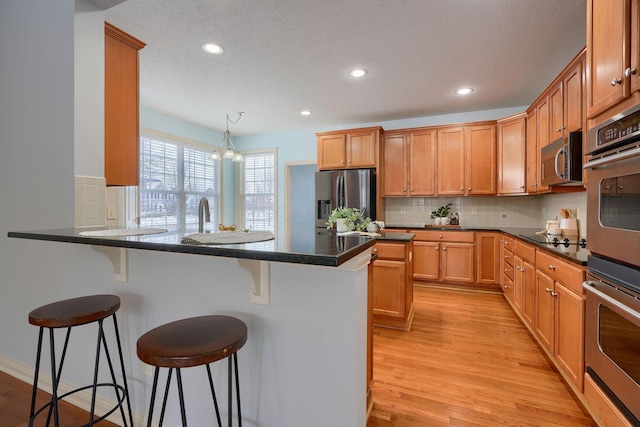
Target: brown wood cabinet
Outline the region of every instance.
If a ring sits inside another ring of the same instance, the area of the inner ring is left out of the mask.
[[[536,309],[535,301],[535,248],[515,238],[513,245],[514,259],[514,303],[517,309],[521,311],[525,321],[530,325],[534,325]]]
[[[539,130],[538,113],[539,107],[536,103],[527,112],[527,117],[526,130],[527,134],[526,139],[526,175],[525,179],[526,185],[526,192],[529,194],[536,194],[549,192],[549,187],[541,185],[541,158],[540,151]],[[548,112],[545,120],[548,122]],[[545,101],[544,105],[548,105]]]
[[[378,256],[373,263],[373,325],[409,330],[413,316],[413,242],[377,242],[372,251]]]
[[[500,233],[482,232],[477,232],[475,236],[476,242],[477,263],[476,266],[476,283],[480,284],[491,285],[500,284],[500,272],[501,260],[500,255],[501,247],[500,243],[501,237]]]
[[[500,238],[502,266],[501,284],[505,296],[512,305],[514,304],[515,293],[514,282],[514,262],[513,245],[514,239],[509,236],[503,234]]]
[[[475,283],[475,237],[473,232],[457,231],[428,231],[412,230],[416,235],[414,242],[414,272],[413,276],[415,280],[448,282],[455,283]]]
[[[379,127],[362,128],[340,131],[336,131],[316,133],[317,139],[317,161],[319,170],[328,170],[358,168],[374,168],[378,166],[380,140],[383,128]]]
[[[444,127],[438,129],[438,155],[437,191],[438,195],[490,195],[496,193],[496,129],[493,121],[462,126]]]
[[[587,109],[587,116],[591,118],[624,100],[638,89],[638,76],[640,65],[638,61],[638,12],[638,0],[588,0],[587,5]]]
[[[586,55],[586,51],[584,50],[577,55],[559,76],[549,90],[549,113],[550,117],[549,126],[549,142],[552,142],[570,132],[577,131],[583,128],[583,75],[582,68]],[[542,128],[539,132],[543,132]]]
[[[138,185],[139,151],[139,66],[138,51],[144,47],[144,43],[110,24],[105,22],[105,92],[104,167],[106,186],[127,186]]]
[[[525,194],[526,129],[526,113],[521,113],[504,119],[498,120],[497,126],[498,140],[498,194]]]
[[[542,251],[536,251],[536,266],[537,270],[536,283],[537,308],[536,333],[543,347],[547,349],[568,379],[575,384],[579,390],[583,392],[584,380],[584,306],[585,302],[584,291],[581,285],[585,278],[585,270]]]
[[[436,194],[436,129],[425,128],[427,129],[412,129],[387,133],[384,138],[383,151],[384,166],[383,191],[383,196],[401,196],[405,197],[416,196],[432,196]]]

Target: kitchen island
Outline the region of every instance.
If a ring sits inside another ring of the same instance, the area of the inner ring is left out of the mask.
[[[73,264],[73,259],[55,254],[61,243],[73,246],[80,257],[90,258],[91,268],[109,268],[109,263],[102,255],[107,254],[116,267],[115,259],[125,259],[127,285],[112,283],[111,293],[120,295],[123,302],[118,321],[126,328],[125,347],[135,412],[142,419],[148,405],[151,381],[135,356],[135,343],[138,337],[153,327],[176,319],[208,314],[229,314],[244,320],[249,330],[249,338],[239,355],[243,425],[267,427],[304,425],[315,426],[339,425],[364,427],[366,423],[367,310],[368,266],[375,239],[359,236],[336,236],[334,231],[316,230],[315,240],[297,248],[275,240],[255,243],[211,246],[180,244],[183,232],[121,237],[82,237],[76,229],[9,232],[8,237],[16,238],[16,251],[26,256],[43,257],[49,252],[55,262]],[[203,425],[210,414],[210,401],[202,391],[206,389],[205,376],[194,373],[186,379],[186,392],[195,425]],[[226,366],[213,365],[217,386],[223,390],[226,379]],[[166,423],[179,425],[179,412],[174,408],[166,415]],[[108,253],[112,250],[124,253],[117,256]],[[88,271],[88,265],[77,267]],[[23,239],[38,240],[35,244]]]

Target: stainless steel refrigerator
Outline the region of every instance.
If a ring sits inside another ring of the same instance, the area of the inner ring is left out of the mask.
[[[375,194],[376,188],[376,177],[374,169],[354,169],[350,170],[341,170],[316,172],[315,182],[316,204],[316,227],[326,227],[326,223],[333,209],[340,207],[346,207],[359,208],[366,217],[376,220],[376,198]]]

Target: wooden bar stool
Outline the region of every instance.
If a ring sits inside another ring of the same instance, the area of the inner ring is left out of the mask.
[[[33,386],[29,427],[33,425],[38,416],[47,408],[47,427],[53,415],[54,426],[59,427],[58,401],[72,394],[92,388],[92,397],[88,423],[84,426],[91,426],[103,420],[119,408],[124,426],[133,426],[133,420],[128,388],[126,378],[122,348],[117,324],[116,313],[120,306],[120,297],[113,295],[95,295],[65,300],[42,306],[32,311],[29,315],[29,323],[39,327],[39,334],[34,381]],[[73,327],[94,323],[98,323],[98,334],[93,379],[93,383],[73,390],[62,395],[58,395],[58,388],[63,368],[71,331]],[[44,328],[49,329],[49,337],[51,364],[52,388],[52,396],[50,401],[36,411],[36,402]],[[113,318],[114,328],[122,377],[122,385],[117,382],[113,365],[105,337],[103,322],[108,316]],[[116,396],[117,404],[108,412],[94,420],[94,415],[97,387],[113,387]],[[112,383],[98,383],[99,364],[102,351],[104,351],[108,364]],[[60,328],[67,328],[59,365],[56,365],[56,350],[54,336],[54,330]],[[128,421],[123,408],[125,400],[128,408]]]
[[[228,358],[228,426],[232,427],[232,357],[234,366],[237,410],[239,427],[242,425],[238,371],[237,352],[247,341],[247,328],[245,323],[234,317],[219,315],[211,315],[180,320],[163,325],[151,330],[140,337],[137,343],[137,353],[140,360],[149,365],[155,366],[155,370],[147,426],[150,427],[154,408],[160,367],[169,368],[165,389],[159,424],[163,423],[172,373],[175,368],[176,374],[180,407],[183,427],[187,426],[186,414],[181,373],[181,368],[205,365],[207,372],[215,410],[219,427],[222,427],[221,419],[211,373],[210,364],[223,358]]]

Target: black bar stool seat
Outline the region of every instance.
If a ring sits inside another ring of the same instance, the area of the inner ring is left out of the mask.
[[[159,425],[163,422],[172,372],[176,371],[181,413],[183,426],[186,427],[186,414],[180,368],[206,365],[218,426],[222,425],[210,368],[210,364],[228,357],[228,425],[232,426],[232,358],[234,365],[238,423],[241,427],[241,416],[237,353],[247,341],[247,325],[235,317],[220,315],[210,315],[179,320],[163,325],[151,330],[140,337],[137,343],[137,353],[140,360],[147,364],[155,367],[153,385],[147,426],[151,426],[157,388],[160,367],[169,368],[160,418]]]
[[[133,421],[120,338],[117,324],[116,313],[120,306],[120,297],[113,295],[94,295],[60,301],[42,306],[29,313],[29,323],[39,327],[39,336],[31,405],[29,427],[47,408],[47,426],[53,416],[54,426],[59,427],[58,401],[72,394],[92,388],[92,398],[88,423],[84,426],[91,426],[103,420],[119,408],[124,426],[133,426]],[[78,388],[59,396],[58,391],[71,331],[73,327],[94,323],[98,322],[98,333],[94,369],[93,384]],[[36,399],[43,340],[43,333],[45,328],[49,330],[50,355],[51,359],[52,393],[51,400],[36,410]],[[109,317],[113,318],[115,334],[123,384],[118,383],[104,333],[103,320]],[[114,389],[117,400],[116,405],[107,413],[97,418],[94,415],[97,387],[110,387]],[[100,355],[104,351],[107,360],[111,377],[111,383],[98,383],[98,374],[100,362]],[[56,364],[56,350],[54,329],[66,328],[66,335],[59,365]],[[124,412],[123,404],[126,402],[128,410],[128,421]]]

